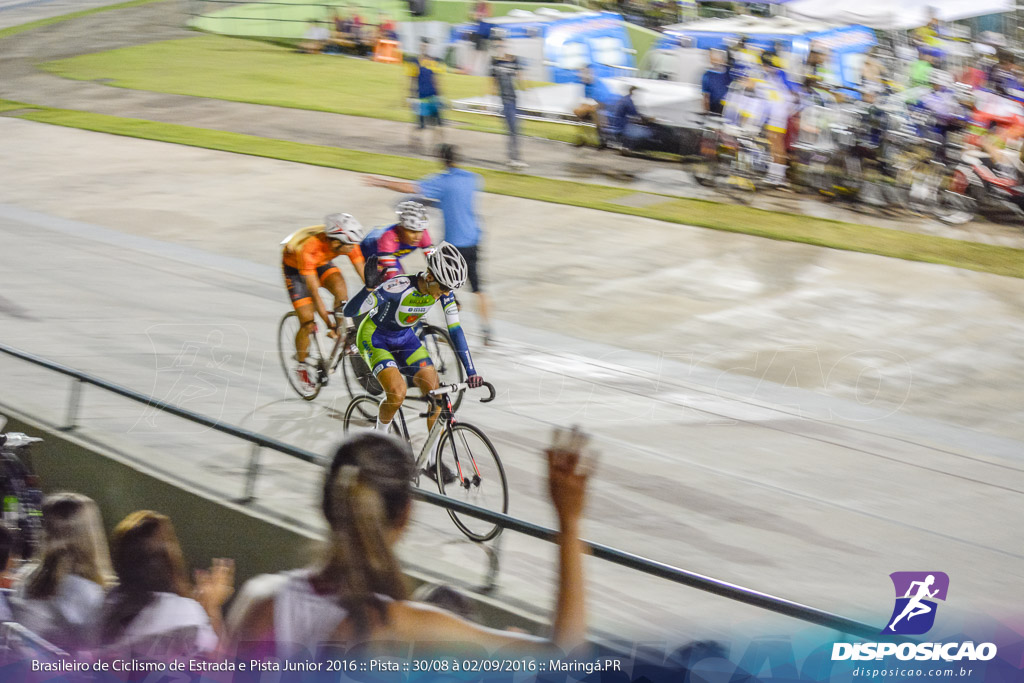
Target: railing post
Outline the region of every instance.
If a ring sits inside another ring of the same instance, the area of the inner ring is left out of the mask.
[[[242,497],[238,502],[244,504],[251,502],[254,498],[255,487],[257,478],[259,473],[259,457],[261,449],[261,445],[257,443],[253,443],[246,479],[245,489]]]
[[[489,594],[497,588],[498,582],[497,582],[500,571],[501,549],[502,539],[506,533],[500,533],[489,548],[484,545],[488,559],[488,567],[487,574],[484,580],[484,584],[481,588],[481,592],[485,594]]]
[[[77,378],[72,382],[65,422],[65,426],[60,429],[63,431],[72,431],[76,427],[75,422],[79,407],[82,388],[84,381]]]

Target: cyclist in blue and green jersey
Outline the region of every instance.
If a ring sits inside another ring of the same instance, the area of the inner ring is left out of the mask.
[[[415,333],[414,326],[439,300],[442,304],[453,345],[466,371],[469,387],[478,387],[484,383],[474,366],[458,316],[458,309],[453,290],[463,286],[469,270],[466,261],[456,248],[447,242],[443,242],[427,256],[427,271],[409,276],[402,275],[388,280],[372,291],[364,288],[345,305],[344,314],[350,317],[366,314],[357,332],[357,345],[364,359],[387,394],[380,404],[376,426],[379,431],[389,431],[394,416],[403,403],[408,388],[403,375],[411,375],[416,385],[424,394],[439,387],[439,379],[428,352]],[[432,478],[436,477],[436,446],[423,472]],[[428,416],[428,432],[432,427],[439,414],[439,407]],[[455,474],[443,470],[445,482],[455,481]]]

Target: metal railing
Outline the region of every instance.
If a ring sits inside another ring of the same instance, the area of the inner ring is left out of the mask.
[[[584,542],[590,554],[599,559],[652,576],[690,587],[738,602],[852,635],[872,639],[878,637],[879,629],[855,620],[649,559],[598,543]],[[259,474],[259,454],[263,447],[315,464],[324,464],[325,459],[318,455],[251,431],[232,426],[62,365],[0,343],[0,352],[73,378],[72,386],[63,431],[75,430],[83,385],[89,384],[156,409],[205,426],[253,444],[243,497],[237,501],[246,504],[254,499],[256,480]],[[423,502],[448,509],[501,526],[505,530],[553,543],[558,542],[555,530],[512,517],[473,506],[430,491],[414,488],[414,497]]]

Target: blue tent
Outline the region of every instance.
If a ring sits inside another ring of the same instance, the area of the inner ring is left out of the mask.
[[[546,13],[530,13],[515,16],[499,17],[486,20],[486,27],[491,36],[509,39],[543,38],[543,61],[548,65],[547,80],[556,83],[578,82],[578,69],[588,65],[598,78],[620,76],[625,68],[631,70],[636,66],[629,35],[621,15],[612,12]],[[475,24],[453,26],[453,40],[465,39],[477,29]]]
[[[762,49],[777,48],[788,53],[800,61],[805,60],[812,46],[825,51],[831,58],[830,68],[841,85],[848,87],[858,87],[860,83],[860,71],[865,53],[877,42],[874,32],[866,26],[830,26],[819,22],[778,18],[753,19],[748,16],[728,19],[712,19],[664,27],[665,36],[657,45],[657,49],[672,49],[679,46],[703,49],[726,49],[741,37],[745,37],[748,45]]]

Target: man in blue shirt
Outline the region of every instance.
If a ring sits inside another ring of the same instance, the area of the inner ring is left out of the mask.
[[[491,62],[491,74],[494,84],[494,92],[501,99],[503,113],[509,130],[508,145],[509,160],[508,164],[512,169],[521,170],[528,166],[520,158],[518,137],[519,133],[517,97],[517,89],[523,86],[523,67],[519,59],[508,51],[504,42],[500,40],[493,41],[495,54]]]
[[[609,136],[621,147],[631,151],[639,148],[652,137],[650,131],[646,125],[646,117],[640,114],[633,99],[633,95],[639,88],[635,86],[630,86],[628,92],[611,106],[608,125]]]
[[[726,56],[721,50],[713,49],[709,51],[710,67],[704,74],[702,78],[702,91],[704,98],[704,111],[709,114],[722,115],[724,102],[730,83],[730,74],[726,64]]]
[[[479,271],[479,244],[482,233],[476,210],[476,196],[483,186],[482,178],[477,174],[458,167],[458,152],[452,144],[441,144],[437,150],[444,165],[444,171],[427,177],[416,183],[365,176],[363,181],[368,185],[419,196],[435,200],[439,203],[444,222],[444,241],[454,245],[466,260],[468,267],[468,279],[472,290],[476,295],[480,317],[482,321],[485,344],[489,345],[493,339],[489,313],[490,305],[488,298],[483,291]]]

